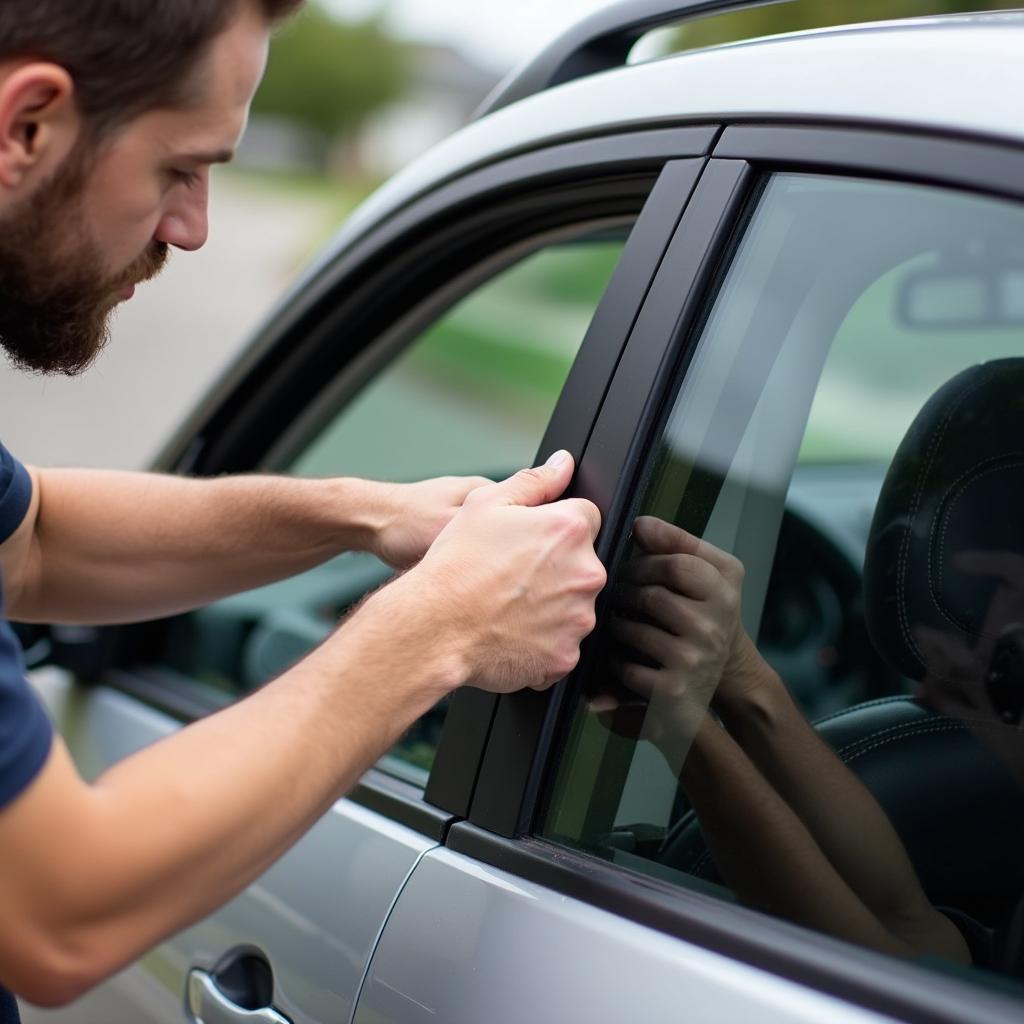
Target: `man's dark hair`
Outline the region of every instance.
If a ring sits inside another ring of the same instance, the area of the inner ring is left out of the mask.
[[[247,3],[272,23],[283,19],[301,7],[304,0],[0,0],[0,61],[24,58],[45,60],[62,66],[74,79],[78,108],[83,116],[88,134],[95,138],[149,110],[180,105],[188,100],[190,74],[214,40]]]

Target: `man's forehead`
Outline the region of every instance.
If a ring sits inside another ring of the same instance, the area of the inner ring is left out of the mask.
[[[190,102],[178,109],[162,111],[165,128],[169,129],[163,140],[171,155],[201,163],[222,163],[230,160],[247,121],[249,104],[264,70],[270,29],[262,19],[241,16],[215,40],[209,51],[193,72],[194,79]]]

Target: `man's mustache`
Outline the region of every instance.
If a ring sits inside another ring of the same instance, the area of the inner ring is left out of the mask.
[[[145,252],[130,264],[116,282],[113,290],[125,288],[139,284],[152,279],[160,273],[168,261],[169,255],[169,247],[167,243],[159,242],[152,242]]]

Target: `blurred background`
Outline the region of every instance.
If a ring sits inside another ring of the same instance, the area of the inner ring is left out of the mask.
[[[76,379],[29,377],[0,369],[0,438],[22,459],[44,465],[145,466],[237,352],[302,267],[361,199],[390,175],[467,122],[481,101],[508,71],[582,16],[606,6],[605,0],[521,0],[505,9],[484,10],[478,0],[312,0],[307,10],[278,35],[236,164],[214,170],[209,243],[200,253],[177,253],[163,275],[119,310],[110,347],[87,373]],[[653,59],[675,50],[824,25],[1016,5],[996,2],[968,4],[954,0],[801,0],[705,20],[691,26],[653,34],[638,45],[633,59]]]

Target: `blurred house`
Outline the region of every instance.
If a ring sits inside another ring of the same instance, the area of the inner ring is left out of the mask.
[[[475,64],[451,46],[410,44],[407,51],[408,85],[402,98],[374,115],[356,136],[327,141],[307,128],[281,118],[253,115],[238,153],[238,165],[258,171],[314,173],[329,170],[332,174],[384,179],[468,122],[475,110],[500,79],[500,74]]]
[[[472,62],[453,47],[416,45],[410,55],[410,85],[401,101],[388,107],[368,125],[354,145],[356,163],[373,176],[389,176],[441,140],[465,125],[483,100],[500,80],[501,76]]]

